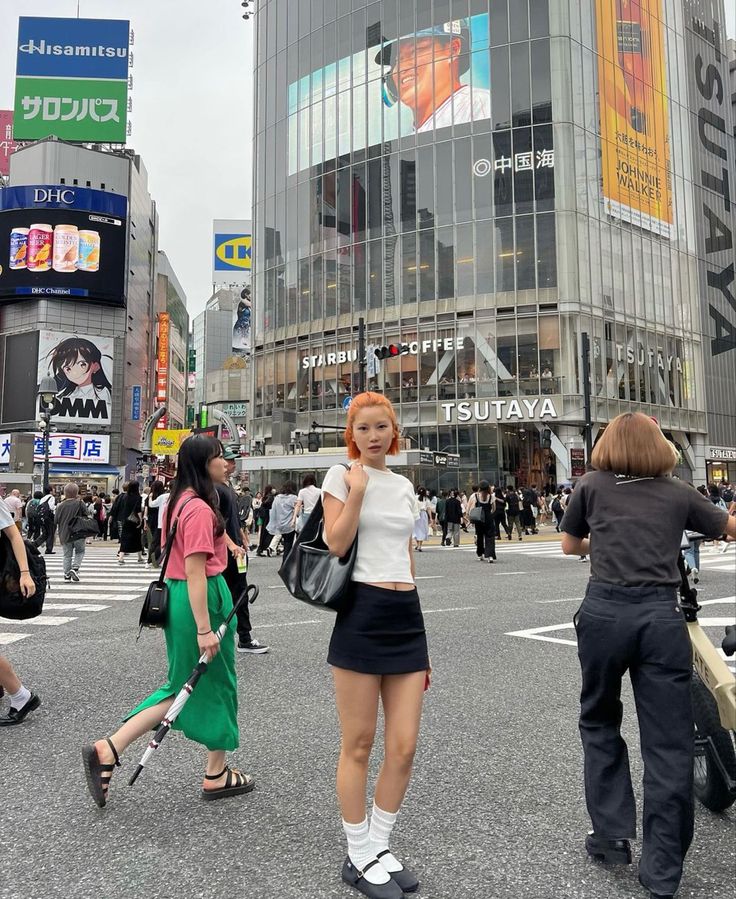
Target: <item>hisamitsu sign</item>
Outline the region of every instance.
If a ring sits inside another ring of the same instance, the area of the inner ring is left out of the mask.
[[[14,133],[17,140],[38,140],[52,135],[71,141],[125,143],[127,120],[127,95],[129,84],[129,21],[69,18],[20,17],[17,53]]]

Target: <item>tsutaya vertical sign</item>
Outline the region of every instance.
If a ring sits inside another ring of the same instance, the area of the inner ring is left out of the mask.
[[[603,192],[606,211],[611,215],[667,237],[672,236],[673,210],[670,177],[670,145],[663,29],[662,0],[596,0]]]
[[[736,301],[733,228],[734,224],[733,207],[736,185],[728,181],[734,165],[732,131],[734,122],[730,121],[730,92],[728,84],[728,67],[721,24],[712,18],[713,11],[719,6],[688,0],[686,8],[690,16],[686,19],[690,80],[690,104],[697,115],[693,117],[693,147],[694,165],[693,180],[697,182],[695,216],[700,218],[697,229],[699,245],[701,288],[700,292],[707,306],[707,316],[710,320],[711,356],[716,357],[736,350]],[[712,359],[707,366],[707,375],[723,379],[732,386],[734,359],[730,354],[723,366],[716,366]]]
[[[157,406],[166,404],[168,393],[169,359],[170,351],[170,315],[164,312],[158,314],[158,341],[156,402]],[[156,425],[157,429],[165,429],[167,417],[165,413]]]

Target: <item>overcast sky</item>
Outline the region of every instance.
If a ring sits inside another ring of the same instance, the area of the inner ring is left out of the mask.
[[[160,248],[166,252],[186,294],[191,317],[201,311],[211,292],[211,264],[212,220],[216,218],[250,218],[252,186],[252,20],[243,21],[240,0],[79,0],[80,14],[86,18],[129,18],[136,38],[134,44],[132,133],[127,145],[142,156],[149,175],[149,187],[160,215]],[[31,5],[0,1],[0,108],[13,108],[18,15],[76,17],[77,0],[35,0]]]
[[[211,288],[211,230],[213,218],[250,218],[252,186],[252,42],[253,20],[243,21],[240,0],[79,0],[80,15],[89,18],[129,18],[135,34],[132,133],[128,145],[142,155],[149,174],[149,187],[158,207],[160,218],[160,248],[166,252],[187,295],[189,312],[193,316],[202,310]],[[16,48],[17,20],[20,14],[39,16],[76,16],[78,0],[35,0],[29,6],[0,0],[0,109],[13,107]],[[726,0],[728,36],[736,37],[736,1]]]

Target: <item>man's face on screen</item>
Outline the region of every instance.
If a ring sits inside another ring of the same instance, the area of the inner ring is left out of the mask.
[[[443,87],[451,85],[453,80],[453,59],[452,54],[454,41],[441,38],[420,38],[416,42],[412,39],[401,41],[399,46],[398,63],[393,73],[400,101],[411,109],[425,109],[432,104],[432,95],[441,96],[445,93]]]

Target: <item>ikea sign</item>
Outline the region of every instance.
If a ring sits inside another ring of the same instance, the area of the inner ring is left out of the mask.
[[[242,274],[252,270],[252,236],[248,234],[236,234],[214,233],[214,252],[213,267],[215,272],[230,272]]]

